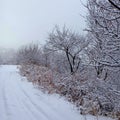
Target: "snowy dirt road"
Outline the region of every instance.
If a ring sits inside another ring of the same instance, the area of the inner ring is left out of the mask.
[[[0,66],[0,120],[90,120],[96,120],[96,117],[88,116],[86,116],[86,119],[85,118],[85,116],[81,116],[77,110],[69,103],[62,98],[61,98],[57,95],[50,95],[42,93],[40,90],[35,89],[33,85],[31,83],[27,82],[26,78],[23,78],[23,77],[19,75],[19,70],[18,72],[17,66],[7,65],[2,65],[4,66]],[[101,117],[97,120],[110,120],[112,119],[108,118]]]

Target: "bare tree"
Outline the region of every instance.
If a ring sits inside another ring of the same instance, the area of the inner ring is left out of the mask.
[[[71,75],[72,74],[73,74],[77,71],[79,67],[81,62],[82,62],[82,54],[84,50],[88,45],[88,42],[86,42],[85,38],[82,36],[74,32],[73,32],[69,29],[68,29],[64,26],[62,29],[62,30],[57,26],[56,25],[54,29],[49,35],[48,46],[49,50],[56,51],[59,53],[63,52],[63,54],[64,52],[67,59],[69,66]]]

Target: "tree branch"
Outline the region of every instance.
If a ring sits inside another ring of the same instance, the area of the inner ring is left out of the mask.
[[[119,10],[120,10],[120,7],[110,0],[108,0],[113,6]]]

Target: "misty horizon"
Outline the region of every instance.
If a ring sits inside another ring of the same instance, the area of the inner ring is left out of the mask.
[[[28,0],[24,0],[19,1],[11,0],[12,1],[6,0],[2,1],[2,3],[0,9],[0,15],[2,19],[0,19],[1,28],[0,29],[0,38],[1,42],[0,47],[5,48],[15,48],[15,49],[32,42],[34,43],[38,42],[40,44],[44,44],[47,39],[48,35],[48,34],[53,28],[56,24],[60,26],[61,27],[65,24],[66,26],[70,28],[74,31],[81,32],[79,33],[84,34],[82,30],[86,27],[85,19],[80,16],[80,14],[84,15],[85,17],[86,13],[86,9],[81,4],[79,0],[75,1],[63,1],[65,0],[59,1],[54,0],[50,1],[46,0],[45,1],[33,0],[35,1],[31,0],[28,2]]]

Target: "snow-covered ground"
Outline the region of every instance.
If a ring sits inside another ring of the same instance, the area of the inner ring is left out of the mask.
[[[102,117],[98,117],[100,118],[94,117],[89,115],[85,116],[80,115],[78,111],[76,110],[74,106],[69,103],[62,98],[61,98],[57,95],[50,95],[42,93],[41,91],[35,88],[34,87],[31,83],[27,82],[26,78],[23,78],[23,77],[19,75],[19,70],[18,72],[17,66],[9,65],[2,65],[4,66],[0,66],[0,120],[111,120],[113,119]]]

